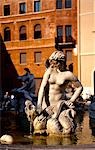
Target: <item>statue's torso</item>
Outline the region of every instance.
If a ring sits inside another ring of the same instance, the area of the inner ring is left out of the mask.
[[[63,99],[65,99],[65,95],[64,91],[65,93],[65,88],[66,88],[68,81],[67,84],[65,80],[66,72],[65,73],[61,72],[63,73],[60,72],[60,73],[56,71],[55,73],[55,71],[51,73],[53,74],[50,75],[49,82],[49,100],[51,105],[54,104]]]

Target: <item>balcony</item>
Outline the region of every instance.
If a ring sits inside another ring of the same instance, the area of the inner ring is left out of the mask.
[[[57,50],[59,47],[59,49],[68,48],[75,48],[76,40],[71,36],[65,37],[65,41],[63,41],[63,37],[61,35],[60,37],[56,37],[55,40]]]

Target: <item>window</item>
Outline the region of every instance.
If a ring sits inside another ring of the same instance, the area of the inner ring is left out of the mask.
[[[26,53],[20,53],[20,64],[25,64],[26,62]]]
[[[62,0],[56,0],[56,9],[62,9]]]
[[[22,14],[26,12],[26,3],[20,3],[19,8],[19,13]]]
[[[71,0],[65,0],[65,8],[71,8],[72,7],[72,3]]]
[[[10,41],[11,39],[10,28],[8,27],[7,26],[4,30],[4,41]]]
[[[66,60],[68,61],[72,61],[72,51],[70,50],[66,50]]]
[[[10,5],[4,5],[4,16],[6,16],[10,15]]]
[[[41,52],[35,52],[34,55],[34,62],[37,63],[41,63]]]
[[[34,39],[37,39],[42,37],[41,32],[41,28],[40,24],[38,24],[34,26]]]
[[[66,50],[66,64],[68,69],[72,72],[73,72],[73,67],[72,54],[72,50]]]
[[[65,28],[65,32],[66,42],[71,42],[72,40],[72,26],[70,25],[66,25]]]
[[[63,42],[63,26],[57,26],[57,38],[58,42]]]
[[[26,30],[26,26],[21,26],[19,32],[19,39],[22,40],[26,40],[27,39]]]
[[[40,0],[35,0],[34,3],[34,12],[39,12],[40,10]]]

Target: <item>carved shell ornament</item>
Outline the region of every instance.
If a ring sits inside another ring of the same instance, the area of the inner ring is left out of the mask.
[[[47,134],[61,134],[61,129],[62,127],[59,122],[56,118],[50,118],[47,122]]]
[[[32,121],[36,118],[37,114],[36,108],[32,103],[30,100],[26,100],[25,103],[25,112],[27,116],[28,120],[28,121]]]
[[[62,134],[68,134],[72,132],[74,132],[75,127],[74,126],[73,120],[75,116],[76,113],[75,112],[73,109],[66,109],[68,110],[64,110],[63,113],[62,111],[59,117],[59,121],[63,128]]]
[[[38,116],[34,119],[33,125],[34,127],[34,133],[40,133],[40,134],[44,132],[45,130],[46,132],[46,128],[47,118],[42,115]]]
[[[72,109],[68,109],[66,110],[65,110],[62,112],[61,113],[59,116],[59,119],[58,120],[54,118],[50,118],[47,122],[47,133],[50,134],[64,134],[62,135],[66,134],[70,134],[72,131],[73,133],[75,128],[74,127],[73,119],[75,115],[75,111]]]

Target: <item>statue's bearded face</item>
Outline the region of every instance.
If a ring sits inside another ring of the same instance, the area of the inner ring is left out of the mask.
[[[67,70],[66,69],[66,59],[64,53],[61,51],[56,51],[54,52],[53,52],[49,58],[49,62],[52,67],[56,67],[57,68],[61,71]]]

